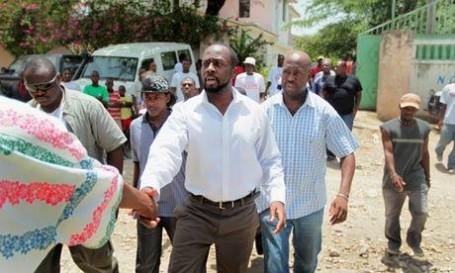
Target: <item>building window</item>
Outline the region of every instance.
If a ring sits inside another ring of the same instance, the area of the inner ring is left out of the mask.
[[[239,17],[242,18],[246,18],[250,17],[250,0],[239,0]]]

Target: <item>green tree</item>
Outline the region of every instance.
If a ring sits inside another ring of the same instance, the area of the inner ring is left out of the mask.
[[[239,34],[239,28],[236,28],[235,33],[230,37],[229,42],[230,45],[237,55],[241,63],[246,57],[254,57],[256,60],[256,66],[259,71],[265,64],[263,54],[265,51],[265,46],[274,44],[265,40],[261,34],[254,38],[250,35],[248,30],[241,29]]]
[[[355,52],[357,35],[362,32],[370,28],[391,20],[392,5],[394,1],[390,0],[346,0],[342,1],[336,0],[312,0],[312,4],[306,9],[305,14],[306,19],[298,20],[292,23],[292,25],[309,27],[328,20],[335,22],[327,25],[309,39],[305,37],[296,38],[297,45],[301,48],[312,51],[312,56],[316,56],[321,54],[328,55],[338,58],[342,58],[347,54]],[[428,0],[396,0],[395,16],[405,14],[425,4]]]
[[[33,53],[43,53],[58,45],[70,45],[76,52],[85,49],[92,50],[112,44],[132,42],[163,41],[169,41],[189,43],[195,48],[199,47],[199,42],[209,35],[217,39],[226,34],[230,34],[231,29],[224,21],[213,15],[201,15],[198,11],[197,1],[190,5],[173,6],[175,0],[156,0],[152,2],[148,0],[91,0],[87,2],[90,9],[81,6],[81,2],[77,0],[25,0],[21,1],[8,1],[0,3],[0,42],[11,52],[16,56]],[[222,8],[222,1],[214,1],[218,3],[217,8]]]
[[[356,23],[349,21],[342,21],[342,22],[330,24],[320,30],[318,34],[311,36],[296,37],[296,46],[309,54],[314,58],[320,55],[330,57],[334,60],[343,58],[348,54],[354,55],[356,47],[357,31],[354,31],[350,28]]]
[[[64,1],[54,0],[42,1],[24,0],[22,1],[3,1],[0,5],[0,41],[10,52],[17,56],[25,54],[45,52],[59,44],[57,38],[59,33],[55,31],[56,26],[64,24],[70,10],[76,1]]]

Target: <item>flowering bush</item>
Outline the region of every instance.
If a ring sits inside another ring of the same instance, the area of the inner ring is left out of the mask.
[[[208,36],[220,37],[225,34],[230,34],[231,30],[225,22],[221,22],[217,16],[199,14],[196,5],[184,5],[173,8],[170,0],[151,1],[147,0],[94,0],[82,2],[71,0],[62,1],[56,0],[41,1],[25,0],[23,1],[10,1],[0,4],[0,31],[1,43],[12,53],[17,56],[24,54],[43,53],[58,45],[68,45],[77,51],[84,49],[92,50],[112,44],[132,42],[165,41],[184,42],[198,48],[201,40]]]

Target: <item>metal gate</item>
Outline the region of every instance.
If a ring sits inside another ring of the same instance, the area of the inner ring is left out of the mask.
[[[380,35],[359,35],[357,45],[357,60],[356,75],[359,79],[363,87],[361,104],[360,105],[361,109],[365,109],[372,110],[376,109],[378,79],[379,57],[379,53],[381,37]]]

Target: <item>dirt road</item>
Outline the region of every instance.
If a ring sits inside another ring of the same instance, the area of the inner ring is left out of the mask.
[[[330,226],[327,222],[328,217],[326,213],[323,231],[323,248],[319,257],[319,263],[318,272],[340,273],[369,272],[406,272],[410,273],[431,272],[455,272],[455,175],[451,175],[445,172],[444,164],[437,162],[433,151],[439,136],[436,132],[432,132],[430,139],[431,169],[433,185],[429,193],[429,203],[430,215],[428,219],[426,229],[423,234],[423,248],[426,254],[425,258],[419,260],[412,257],[410,249],[405,245],[401,249],[404,254],[398,259],[383,259],[386,242],[383,234],[384,220],[384,208],[381,189],[381,184],[383,165],[383,152],[378,127],[381,122],[376,119],[376,114],[371,112],[360,112],[355,122],[354,132],[362,145],[356,154],[357,161],[356,171],[350,198],[348,219],[345,223],[334,226]],[[134,272],[134,268],[136,245],[135,236],[136,230],[135,223],[123,210],[120,215],[112,238],[116,249],[115,255],[119,261],[121,272]],[[327,171],[328,197],[330,202],[338,190],[340,173],[338,165],[334,162],[329,162]],[[251,257],[249,273],[263,273],[262,258],[254,252]],[[66,249],[62,259],[63,272],[80,272],[74,264]],[[162,261],[161,272],[166,272],[171,246],[165,235],[165,240]],[[404,236],[410,221],[410,215],[405,207],[402,217],[402,233]],[[208,272],[216,272],[214,251],[211,251],[208,267]],[[131,161],[126,161],[125,177],[129,182],[132,174]]]

